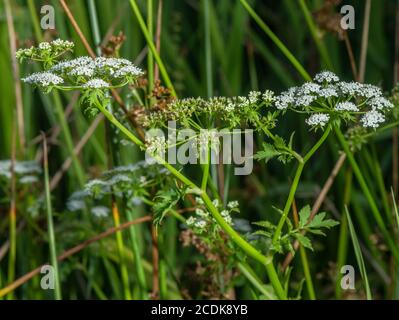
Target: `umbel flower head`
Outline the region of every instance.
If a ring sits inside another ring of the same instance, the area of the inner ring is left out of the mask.
[[[45,68],[46,69],[50,68],[58,59],[61,56],[67,52],[72,52],[74,47],[74,43],[65,40],[57,39],[50,42],[41,42],[37,47],[33,47],[23,49],[19,49],[16,53],[16,58],[21,62],[26,59],[42,62]]]
[[[283,111],[289,110],[300,113],[304,113],[308,115],[306,123],[313,128],[317,128],[324,127],[332,121],[341,120],[355,122],[359,120],[360,124],[366,128],[378,128],[385,120],[385,114],[393,108],[393,104],[383,96],[381,89],[377,86],[355,82],[350,82],[340,81],[339,77],[330,71],[324,71],[315,75],[312,82],[307,82],[300,86],[291,88],[277,96],[274,104],[277,109]]]
[[[47,92],[54,88],[65,90],[69,90],[76,89],[84,91],[93,91],[106,90],[112,88],[121,87],[134,82],[143,75],[143,71],[126,59],[100,57],[96,58],[86,57],[80,57],[69,60],[58,61],[58,58],[64,53],[72,50],[74,43],[58,39],[51,42],[42,42],[36,47],[32,47],[28,49],[19,49],[16,55],[19,60],[29,59],[42,62],[46,71],[32,74],[22,80],[27,83],[31,84]]]

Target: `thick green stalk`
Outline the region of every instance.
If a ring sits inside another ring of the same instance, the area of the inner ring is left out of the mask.
[[[61,300],[62,298],[61,293],[59,272],[58,265],[57,257],[56,244],[53,221],[53,218],[50,189],[49,182],[48,159],[47,143],[45,139],[43,144],[44,148],[44,164],[45,194],[46,208],[48,229],[48,233],[50,249],[50,256],[51,264],[54,270],[55,297],[56,300]]]
[[[277,242],[280,236],[281,232],[290,210],[299,182],[303,169],[306,163],[322,144],[326,139],[331,131],[330,125],[324,132],[320,139],[317,142],[309,151],[303,158],[302,162],[299,162],[296,171],[285,206],[283,212],[276,229],[275,233],[273,237],[273,242]]]
[[[287,58],[295,68],[302,76],[305,80],[310,81],[311,77],[296,58],[274,33],[251,7],[246,0],[240,0],[241,3],[248,12],[259,26],[276,45],[282,52]]]
[[[399,262],[399,250],[394,240],[393,240],[385,226],[385,223],[380,213],[376,203],[367,185],[359,167],[347,143],[343,134],[339,128],[335,127],[334,129],[339,141],[345,152],[349,160],[352,167],[353,171],[362,190],[368,202],[373,215],[384,237],[386,242],[397,262]]]
[[[157,51],[150,34],[147,28],[144,20],[142,16],[135,0],[130,0],[130,3],[142,31],[147,42],[149,49],[152,53],[158,65],[161,74],[164,80],[166,85],[170,90],[173,96],[176,96],[176,92],[170,78],[162,61]]]
[[[275,300],[275,296],[270,293],[260,279],[258,277],[255,272],[250,266],[250,265],[244,262],[239,262],[237,266],[245,277],[251,282],[254,287],[258,289],[260,293],[261,293],[267,298],[271,300]]]
[[[171,165],[158,157],[154,158],[157,160],[177,178],[187,186],[191,188],[196,192],[200,194],[202,199],[217,222],[220,226],[232,239],[245,253],[264,265],[268,274],[270,280],[277,295],[281,299],[286,299],[286,294],[280,282],[276,271],[272,262],[272,257],[266,257],[238,234],[225,220],[214,205],[208,195],[204,192],[193,182]],[[126,135],[133,142],[139,146],[143,146],[145,144],[133,134],[108,111],[99,102],[97,106],[104,114],[108,119],[112,123]]]

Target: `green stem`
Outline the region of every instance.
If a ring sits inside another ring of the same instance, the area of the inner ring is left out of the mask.
[[[154,44],[150,34],[147,28],[142,16],[135,0],[130,0],[130,3],[142,31],[147,42],[149,49],[152,53],[158,65],[161,74],[164,80],[166,85],[170,90],[173,96],[176,96],[176,92],[169,76],[164,65],[162,60],[159,55]]]
[[[299,182],[303,169],[306,163],[322,144],[326,139],[331,131],[331,127],[329,125],[321,137],[313,147],[309,151],[303,158],[303,162],[299,162],[290,190],[283,212],[276,229],[275,233],[273,237],[273,242],[277,242],[280,236],[281,232],[290,210]]]
[[[206,162],[203,169],[203,175],[202,179],[201,188],[204,192],[206,192],[208,179],[209,175],[210,167],[210,153],[209,148],[206,152]]]
[[[253,286],[259,290],[264,296],[271,300],[275,300],[275,297],[267,290],[265,286],[256,274],[254,270],[250,267],[250,265],[244,262],[239,262],[238,265],[237,265],[243,275],[251,282]]]
[[[251,7],[246,0],[240,0],[241,3],[248,12],[259,26],[276,45],[288,59],[299,73],[300,73],[305,80],[310,81],[311,77],[310,76],[300,63],[284,44],[280,40],[266,24],[259,16]]]
[[[55,297],[56,300],[61,300],[62,298],[61,296],[60,281],[58,265],[57,256],[55,235],[54,232],[53,217],[51,199],[49,181],[48,161],[47,146],[46,140],[44,140],[44,169],[45,189],[46,211],[47,215],[48,233],[50,249],[50,256],[51,264],[54,270]]]
[[[316,297],[314,289],[311,275],[307,255],[305,249],[301,244],[299,248],[301,259],[301,260],[306,281],[307,291],[308,289],[309,298],[312,300],[316,300]]]
[[[399,262],[399,251],[394,240],[393,240],[385,226],[385,223],[380,213],[376,203],[367,185],[359,167],[347,143],[343,134],[339,128],[335,126],[334,130],[337,136],[339,141],[345,152],[348,158],[358,182],[368,202],[373,215],[387,243],[387,244],[395,258],[396,261]]]
[[[348,223],[347,218],[344,213],[341,217],[338,245],[337,262],[337,267],[336,272],[338,276],[342,267],[345,263],[347,258],[348,246]],[[345,177],[344,194],[344,201],[343,209],[348,206],[351,198],[352,184],[352,172],[351,168],[347,170]],[[336,286],[335,290],[336,298],[339,299],[342,297],[342,292],[341,281],[340,277],[337,276]]]

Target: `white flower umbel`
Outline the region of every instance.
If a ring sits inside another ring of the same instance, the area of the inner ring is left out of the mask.
[[[167,147],[167,143],[165,137],[161,136],[158,136],[152,137],[151,136],[147,138],[146,144],[147,146],[146,151],[150,156],[155,157],[163,157],[164,154]]]
[[[46,87],[53,86],[60,84],[61,84],[65,81],[62,78],[50,72],[36,72],[38,73],[34,73],[27,77],[22,79],[24,82],[42,87]]]
[[[97,79],[92,79],[90,80],[82,86],[83,88],[92,89],[101,89],[108,88],[110,85],[108,83],[101,79],[95,78]]]
[[[138,77],[142,75],[144,75],[143,74],[142,70],[132,65],[126,65],[128,66],[124,66],[116,71],[114,75],[115,78],[119,78],[130,77]]]
[[[360,91],[359,89],[358,95],[362,96],[368,99],[376,97],[380,97],[384,94],[382,94],[382,90],[378,87],[370,84],[362,84]]]
[[[395,106],[388,99],[384,98],[382,90],[375,85],[340,81],[338,77],[333,73],[328,71],[323,71],[314,77],[314,82],[307,82],[298,87],[293,87],[277,96],[274,104],[276,109],[284,111],[287,109],[301,114],[306,114],[310,117],[306,120],[307,124],[314,127],[323,127],[329,121],[342,120],[346,122],[354,122],[359,121],[358,114],[367,114],[360,119],[362,126],[374,128],[384,121],[384,115]],[[378,113],[372,113],[368,114],[371,111],[378,111]]]
[[[354,112],[358,112],[359,110],[359,109],[355,104],[351,102],[345,101],[346,102],[341,102],[336,105],[335,108],[336,111],[341,111]]]
[[[361,120],[360,120],[363,126],[363,127],[378,128],[380,124],[384,122],[385,120],[385,118],[383,114],[375,110],[371,110],[362,116]]]
[[[373,110],[378,110],[391,109],[395,106],[389,100],[383,97],[373,97],[369,102],[369,103]]]
[[[309,126],[313,126],[313,127],[317,126],[324,127],[328,122],[330,118],[330,117],[328,114],[318,113],[312,115],[307,119],[305,121]]]
[[[313,80],[318,83],[322,84],[327,83],[334,83],[339,81],[339,77],[332,72],[330,71],[323,71],[317,74],[316,74]]]
[[[276,108],[280,110],[284,110],[288,108],[290,105],[294,103],[295,99],[295,93],[297,88],[295,87],[291,88],[289,90],[282,93],[276,98],[275,103]]]

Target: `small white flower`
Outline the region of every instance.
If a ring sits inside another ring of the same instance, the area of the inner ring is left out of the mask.
[[[314,93],[317,93],[320,89],[320,85],[316,83],[310,82],[306,82],[306,83],[302,85],[299,89],[299,92],[302,94],[306,95]]]
[[[327,114],[317,113],[312,115],[307,119],[304,121],[310,126],[319,126],[324,127],[328,122],[330,118],[331,117]]]
[[[228,208],[231,209],[237,208],[239,205],[238,201],[230,201],[227,205]]]
[[[203,198],[197,197],[195,197],[195,200],[198,205],[203,205],[204,203],[202,199]]]
[[[337,97],[338,97],[338,94],[335,88],[329,87],[321,89],[318,93],[319,96],[324,98]]]
[[[361,120],[360,120],[364,128],[365,127],[375,128],[379,127],[379,125],[385,121],[385,119],[384,115],[379,112],[375,110],[371,110],[362,116]]]
[[[262,93],[258,91],[252,91],[250,92],[249,93],[248,98],[251,104],[255,104],[259,99],[261,97]]]
[[[197,208],[195,212],[196,214],[197,215],[201,217],[205,217],[204,218],[209,216],[209,213],[204,211],[204,210]]]
[[[315,75],[314,79],[312,79],[316,82],[321,84],[328,83],[338,82],[339,81],[339,77],[332,72],[330,71],[324,71]]]
[[[243,108],[248,106],[252,103],[249,98],[243,96],[239,96],[237,97],[238,105],[236,105],[240,108]]]
[[[292,88],[291,88],[287,91],[283,92],[276,98],[275,103],[276,108],[280,110],[284,110],[288,108],[291,104],[293,104],[295,99],[294,95],[296,91],[296,89],[298,88],[294,87]]]
[[[196,218],[192,216],[191,216],[186,220],[186,224],[189,226],[191,226],[195,224],[196,220]]]
[[[108,88],[109,86],[109,84],[103,80],[98,78],[95,78],[90,80],[81,87],[85,88],[96,89]]]
[[[341,102],[336,105],[335,108],[336,111],[342,111],[355,112],[359,111],[359,109],[354,103],[345,101],[347,102]]]
[[[342,94],[352,96],[358,95],[361,92],[362,88],[362,84],[361,84],[357,82],[340,82],[337,84],[337,88],[341,91]]]
[[[63,83],[64,81],[62,78],[50,72],[36,72],[38,73],[34,73],[27,77],[22,79],[24,82],[36,85],[43,87],[47,87],[53,85],[57,85]]]
[[[312,95],[302,95],[298,97],[297,97],[294,103],[294,104],[296,107],[303,106],[308,106],[317,99],[316,98],[316,97]]]
[[[268,103],[273,102],[275,98],[274,96],[274,92],[270,90],[266,90],[262,95],[262,99],[266,102]]]
[[[116,71],[113,76],[116,78],[120,78],[128,76],[135,77],[141,76],[143,74],[142,70],[132,65],[126,65],[128,66],[124,66]]]
[[[52,45],[56,47],[65,48],[72,48],[74,47],[74,43],[69,41],[60,39],[56,39],[51,42],[51,46]]]
[[[232,222],[232,219],[228,211],[227,210],[223,210],[222,212],[221,210],[221,214],[225,221],[229,224],[233,223]]]
[[[46,42],[41,42],[38,47],[39,47],[40,50],[50,50],[51,48],[51,47],[50,43]]]
[[[146,148],[147,153],[151,156],[155,156],[162,157],[167,147],[167,143],[165,137],[163,136],[156,136],[152,137],[148,137],[146,142],[147,146],[147,150]]]
[[[205,220],[199,220],[195,222],[194,225],[196,227],[200,229],[202,229],[206,227],[207,223]]]
[[[362,86],[360,90],[359,91],[359,95],[360,95],[368,99],[382,96],[382,92],[380,88],[376,86],[369,84],[362,84]]]
[[[235,109],[235,104],[231,102],[228,103],[224,105],[223,106],[224,110],[227,112],[233,112]]]
[[[229,211],[225,210],[223,210],[219,213],[224,217],[229,216]]]
[[[225,217],[224,218],[224,219],[227,223],[231,225],[232,223],[232,219],[230,215]]]
[[[91,77],[94,75],[95,71],[93,68],[85,66],[78,66],[78,67],[71,69],[68,74],[74,76],[80,76]]]
[[[212,202],[212,203],[216,208],[219,207],[219,200],[218,199],[214,199]]]

